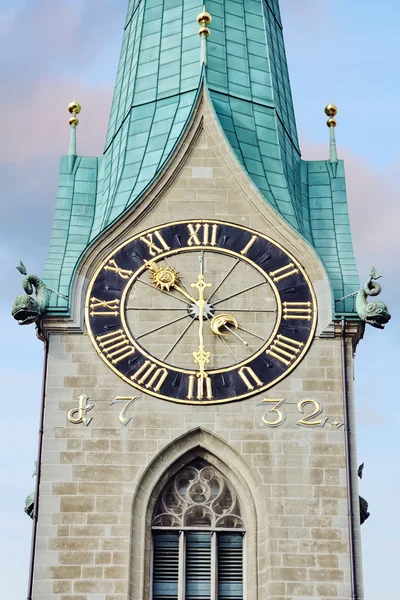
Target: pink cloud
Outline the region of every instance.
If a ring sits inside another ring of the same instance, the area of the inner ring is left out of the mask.
[[[0,148],[0,159],[6,162],[23,162],[31,158],[68,154],[70,130],[68,122],[70,115],[66,108],[75,94],[82,107],[79,117],[80,123],[77,129],[78,151],[79,155],[100,155],[103,150],[111,104],[112,86],[88,85],[80,78],[63,77],[59,79],[51,79],[38,81],[36,86],[10,103],[7,112],[7,119],[3,120],[2,133],[4,142]]]
[[[69,133],[67,106],[75,94],[82,105],[81,124],[78,129],[78,152],[83,155],[101,154],[105,138],[116,66],[111,75],[107,70],[94,68],[97,78],[94,83],[90,67],[105,56],[113,55],[117,61],[116,36],[121,37],[126,6],[120,5],[111,11],[108,0],[38,0],[34,3],[26,1],[13,10],[8,12],[1,22],[0,53],[4,59],[1,63],[0,90],[2,97],[7,99],[2,126],[3,143],[0,150],[0,159],[8,163],[22,162],[34,157],[57,156],[68,151]]]
[[[18,73],[16,80],[18,83],[23,72],[23,81],[34,81],[42,72],[58,74],[61,69],[75,72],[91,62],[109,45],[113,43],[117,31],[115,26],[118,25],[118,39],[122,33],[123,19],[126,7],[121,4],[110,10],[110,2],[106,0],[39,0],[32,2],[26,1],[20,5],[19,10],[9,11],[1,24],[0,50],[3,57],[7,56],[8,60],[3,62],[2,69],[12,78]]]

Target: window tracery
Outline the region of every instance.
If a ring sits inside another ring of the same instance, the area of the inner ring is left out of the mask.
[[[206,528],[244,529],[244,524],[241,514],[240,505],[236,492],[223,475],[214,467],[202,460],[198,459],[182,469],[170,480],[161,493],[155,507],[152,523],[152,527],[167,527],[176,528],[183,527]]]

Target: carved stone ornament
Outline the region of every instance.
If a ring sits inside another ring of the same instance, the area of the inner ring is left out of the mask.
[[[27,496],[25,500],[25,506],[24,511],[32,520],[33,518],[34,507],[35,499],[35,493],[33,492]],[[35,466],[34,470],[31,477],[35,477],[37,474],[37,461],[35,461]]]
[[[160,494],[155,507],[152,524],[153,527],[187,527],[244,529],[238,498],[236,493],[220,472],[204,461],[197,459],[178,472],[168,483]]]
[[[369,518],[370,514],[368,511],[368,503],[363,497],[359,496],[360,523],[361,525]],[[360,479],[362,479],[364,467],[364,463],[362,463],[358,468],[358,475]]]
[[[376,267],[372,267],[369,278],[363,288],[361,288],[357,295],[356,302],[356,309],[359,317],[365,322],[376,328],[384,329],[384,327],[391,318],[391,316],[385,303],[380,301],[368,302],[367,300],[368,296],[376,296],[380,294],[381,290],[381,286],[375,281],[382,276],[377,272]]]
[[[13,304],[12,311],[12,315],[18,322],[21,325],[29,324],[37,322],[39,318],[45,314],[49,305],[51,292],[40,278],[32,274],[28,274],[25,266],[20,260],[20,264],[17,268],[24,277],[22,286],[26,294],[17,296]],[[31,297],[35,288],[36,298]]]

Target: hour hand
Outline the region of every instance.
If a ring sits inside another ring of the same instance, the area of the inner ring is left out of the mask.
[[[169,265],[158,265],[157,263],[149,261],[145,261],[146,268],[151,272],[152,282],[157,289],[169,292],[172,287],[185,296],[190,303],[197,304],[197,302],[180,284],[181,282],[179,273]]]

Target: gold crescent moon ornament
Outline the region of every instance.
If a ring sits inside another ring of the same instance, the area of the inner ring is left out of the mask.
[[[224,336],[228,334],[221,331],[221,327],[227,327],[228,324],[233,325],[236,330],[238,327],[238,322],[234,316],[228,314],[222,313],[224,314],[215,315],[211,320],[211,329],[215,334]]]

